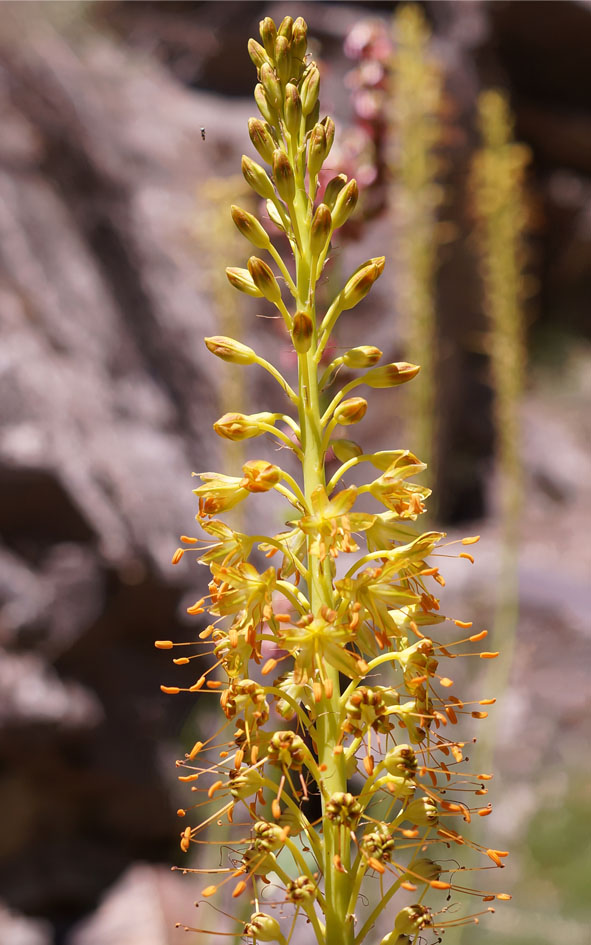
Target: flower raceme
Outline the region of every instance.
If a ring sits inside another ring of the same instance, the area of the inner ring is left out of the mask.
[[[454,686],[441,663],[456,656],[495,657],[476,648],[487,632],[471,632],[471,624],[442,616],[436,590],[445,583],[435,560],[445,545],[443,533],[416,528],[430,490],[407,480],[426,468],[408,449],[368,453],[337,430],[361,422],[369,405],[354,389],[396,387],[413,379],[420,368],[405,362],[380,365],[381,349],[363,342],[325,365],[327,346],[341,314],[361,303],[383,271],[384,258],[369,259],[352,274],[324,313],[316,311],[316,290],[335,232],[356,208],[358,185],[340,174],[321,187],[318,180],[334,138],[334,123],[319,113],[319,70],[307,56],[306,22],[285,17],[278,28],[269,17],[260,23],[260,42],[251,39],[248,50],[259,74],[254,98],[262,117],[249,120],[249,137],[268,170],[246,156],[241,164],[246,181],[264,202],[278,239],[254,216],[232,206],[233,221],[247,241],[270,258],[249,257],[246,268],[227,269],[229,281],[236,289],[266,301],[280,315],[297,357],[297,383],[292,386],[279,369],[248,346],[222,335],[205,339],[213,355],[238,366],[258,366],[273,376],[286,412],[226,413],[213,427],[220,436],[234,440],[267,436],[292,453],[299,475],[263,458],[245,462],[241,474],[199,473],[197,520],[205,537],[183,536],[172,563],[193,552],[210,571],[209,593],[188,608],[188,614],[210,621],[197,633],[194,656],[206,656],[207,667],[184,686],[162,686],[166,693],[185,691],[218,694],[223,721],[217,734],[197,743],[177,765],[192,799],[178,815],[190,818],[180,837],[185,855],[202,843],[220,846],[211,867],[200,864],[184,871],[212,875],[198,897],[214,908],[216,894],[225,889],[251,903],[252,913],[224,934],[257,942],[298,943],[303,922],[320,945],[360,945],[367,940],[385,945],[405,945],[458,924],[476,922],[489,905],[462,917],[454,900],[468,894],[489,901],[509,896],[469,887],[449,851],[468,846],[483,853],[485,868],[500,867],[506,852],[480,847],[461,832],[474,814],[484,816],[492,809],[482,801],[490,775],[472,771],[454,729],[462,717],[485,718],[489,698],[474,707],[449,692]],[[274,535],[239,533],[218,517],[255,493],[278,492],[290,506],[286,530]],[[365,486],[346,485],[348,471],[361,464],[373,470]],[[375,511],[357,508],[361,496],[375,503]],[[175,664],[192,666],[193,654],[174,659]],[[157,641],[162,650],[191,645]]]

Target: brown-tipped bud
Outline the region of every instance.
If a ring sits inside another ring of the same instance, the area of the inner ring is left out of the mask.
[[[273,173],[276,187],[280,197],[287,203],[291,204],[295,196],[295,180],[294,173],[287,155],[283,150],[276,149],[273,154]]]
[[[333,218],[333,226],[335,229],[342,226],[349,218],[356,207],[359,195],[358,185],[355,179],[352,179],[341,189],[336,198],[332,212]]]
[[[331,440],[330,445],[336,458],[339,462],[344,463],[358,456],[362,455],[363,451],[360,445],[349,439],[339,438],[340,439]]]
[[[325,248],[332,232],[332,217],[329,208],[322,202],[316,210],[311,226],[310,245],[310,250],[313,257],[317,258],[321,255]]]
[[[371,369],[364,377],[364,383],[373,388],[386,388],[398,386],[411,380],[417,375],[420,370],[420,366],[405,362],[396,362]]]
[[[275,191],[272,183],[269,177],[261,166],[248,157],[243,154],[241,167],[245,179],[254,192],[264,199],[272,199],[275,195]]]
[[[284,36],[290,43],[292,38],[294,21],[291,16],[285,16],[282,21],[278,28],[278,35]]]
[[[277,919],[270,915],[260,912],[256,912],[251,915],[250,919],[245,925],[243,930],[245,935],[261,942],[277,942],[281,935],[281,927]]]
[[[264,64],[268,62],[268,57],[264,48],[255,40],[251,38],[248,42],[248,52],[253,63],[259,72]]]
[[[281,83],[285,86],[289,80],[291,72],[291,49],[289,40],[284,35],[278,35],[275,44],[275,59],[277,75]]]
[[[382,257],[375,260],[372,259],[355,273],[349,279],[341,293],[341,300],[342,310],[350,309],[360,302],[369,292],[374,283],[381,274],[383,270],[383,266]]]
[[[260,36],[266,52],[269,58],[272,59],[274,55],[275,47],[275,42],[277,35],[277,30],[274,22],[271,17],[265,17],[259,24],[259,28]]]
[[[292,36],[292,58],[299,61],[301,70],[304,62],[307,49],[307,23],[302,17],[298,17],[294,22]]]
[[[332,211],[334,207],[337,197],[347,183],[347,178],[345,174],[339,174],[339,175],[331,179],[326,186],[324,194],[323,201],[329,208]]]
[[[265,62],[261,68],[260,73],[261,83],[263,86],[268,101],[272,108],[276,110],[280,110],[282,105],[282,96],[281,85],[277,76],[273,68],[269,63]]]
[[[324,125],[326,137],[326,147],[324,159],[328,156],[333,145],[335,134],[335,122],[328,116],[323,119],[321,124]]]
[[[311,176],[317,176],[322,167],[326,151],[326,133],[323,125],[319,123],[314,126],[310,136],[308,155],[308,169]]]
[[[302,102],[302,111],[304,116],[310,115],[313,111],[318,101],[320,82],[320,74],[316,64],[311,64],[305,74],[301,85],[300,94]]]
[[[297,135],[299,131],[300,127],[302,113],[300,96],[296,86],[291,83],[287,83],[285,90],[285,121],[288,132],[292,135]]]
[[[348,367],[355,369],[371,367],[379,361],[383,353],[380,349],[374,346],[358,346],[347,351],[342,357],[343,363]]]
[[[253,460],[244,464],[243,469],[244,477],[240,483],[240,487],[245,489],[251,493],[263,493],[272,489],[281,480],[281,469],[265,460]]]
[[[360,397],[353,397],[347,399],[340,404],[334,412],[334,419],[341,425],[351,425],[360,422],[365,415],[368,405],[366,400]]]
[[[256,287],[265,298],[275,304],[281,301],[281,294],[279,286],[275,277],[269,266],[262,260],[257,257],[253,256],[248,259],[248,270]]]
[[[227,267],[226,272],[227,278],[234,287],[248,295],[260,298],[263,294],[257,287],[252,279],[248,270],[236,267]]]
[[[260,424],[273,425],[275,421],[275,414],[265,412],[251,415],[246,415],[239,413],[226,413],[212,426],[216,433],[222,437],[234,441],[256,437],[265,431]]]
[[[431,913],[428,908],[420,904],[416,904],[406,907],[399,912],[395,919],[395,931],[407,935],[415,937],[417,932],[426,927],[432,925]]]
[[[212,336],[204,338],[205,344],[210,352],[221,359],[227,362],[237,364],[248,365],[255,362],[257,357],[255,351],[251,348],[229,337],[223,336]]]
[[[255,101],[263,117],[271,126],[275,124],[277,120],[277,115],[276,111],[272,106],[268,98],[265,90],[262,84],[258,83],[255,87],[254,94]]]
[[[272,164],[272,157],[276,144],[273,138],[269,124],[256,118],[251,118],[248,123],[249,135],[252,143],[259,154],[268,164]]]
[[[231,205],[231,212],[232,218],[238,230],[256,247],[260,249],[268,249],[270,245],[270,240],[268,235],[263,227],[253,214],[243,210],[235,205]]]
[[[435,826],[439,820],[439,816],[437,808],[431,799],[423,797],[413,799],[405,809],[405,818],[413,824],[417,826]]]
[[[295,350],[299,353],[304,353],[308,351],[311,345],[313,333],[313,323],[311,317],[305,312],[297,311],[294,317],[292,328],[292,338]]]

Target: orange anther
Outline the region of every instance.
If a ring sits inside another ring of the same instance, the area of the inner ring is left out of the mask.
[[[261,673],[262,675],[266,675],[273,671],[277,665],[277,660],[273,658],[269,658],[265,663],[262,668]]]
[[[185,657],[179,657],[181,658],[177,658],[173,659],[173,663],[176,665],[184,665],[190,662],[189,658]]]
[[[247,886],[246,882],[243,880],[237,884],[232,893],[232,898],[237,898],[243,893]]]
[[[479,541],[480,540],[480,536],[478,535],[476,536],[466,537],[462,539],[461,540],[461,544],[466,545],[470,545],[475,543]]]
[[[174,565],[178,564],[184,555],[185,549],[177,548],[172,558],[172,564]]]
[[[479,701],[480,706],[481,705],[491,705],[496,703],[496,699],[494,698],[490,698],[492,699],[484,699]]]
[[[408,881],[404,881],[400,883],[400,887],[405,889],[405,890],[413,892],[417,890],[417,886]]]
[[[207,682],[207,688],[213,690],[218,689],[222,686],[222,682],[218,680],[211,680]]]
[[[478,810],[477,812],[479,816],[484,817],[490,815],[492,812],[492,807],[490,806]]]
[[[373,774],[374,766],[374,759],[370,756],[364,756],[363,762],[364,768],[368,776],[370,776]]]
[[[205,600],[202,598],[186,609],[186,612],[191,615],[199,614],[204,612],[203,604]]]
[[[275,798],[272,803],[271,808],[274,819],[277,820],[281,817],[281,809],[279,801]]]
[[[199,774],[191,774],[193,775],[183,776],[178,776],[178,780],[185,783],[195,781],[199,778]]]
[[[383,874],[385,873],[385,868],[383,864],[373,857],[368,858],[368,865],[373,869],[377,871],[378,873]]]
[[[223,780],[218,780],[211,785],[208,790],[208,796],[211,800],[216,791],[223,787]]]
[[[463,552],[458,555],[459,559],[460,558],[466,559],[470,561],[470,563],[474,564],[474,558],[471,554]]]
[[[454,683],[453,680],[447,677],[442,677],[440,680],[440,685],[441,685],[447,688],[451,687]]]
[[[154,643],[154,647],[161,649],[169,649],[174,646],[173,642],[169,640],[159,640]]]
[[[192,537],[182,535],[181,534],[180,539],[183,543],[191,544],[193,544],[197,543],[198,539],[194,537]]]
[[[177,694],[181,691],[179,687],[173,687],[161,685],[160,688],[163,693],[170,694]]]
[[[451,888],[451,883],[446,882],[438,880],[431,880],[429,884],[431,888],[443,890]]]
[[[469,621],[454,620],[453,622],[457,627],[465,629],[471,628],[473,625],[472,621],[467,622]]]
[[[494,651],[496,652],[482,652],[479,654],[480,658],[485,659],[493,659],[499,656],[499,651]]]
[[[501,894],[497,894],[496,899],[499,900],[504,901],[508,901],[512,899],[512,895],[504,893],[499,893]]]
[[[217,890],[217,886],[213,885],[206,887],[202,892],[202,896],[206,898],[211,896],[215,894]]]
[[[472,718],[480,720],[485,719],[488,717],[488,712],[472,711],[471,714]]]

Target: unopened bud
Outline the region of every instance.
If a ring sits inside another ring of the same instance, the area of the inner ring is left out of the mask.
[[[271,164],[273,152],[276,146],[269,124],[257,118],[250,118],[248,122],[249,135],[252,143],[256,150],[266,163]]]
[[[268,57],[264,48],[255,40],[251,38],[248,42],[248,52],[252,61],[256,68],[260,71],[263,65],[268,62]]]
[[[356,180],[352,179],[339,192],[332,211],[333,217],[333,228],[341,227],[349,218],[353,212],[357,204],[359,193],[358,186]]]
[[[415,752],[410,745],[400,744],[386,753],[383,760],[384,766],[389,773],[395,776],[407,777],[411,777],[416,773],[417,767],[417,761]]]
[[[313,257],[318,258],[324,250],[332,232],[332,217],[329,208],[322,202],[317,208],[311,225],[310,244],[310,250]]]
[[[254,95],[255,101],[263,117],[270,125],[274,125],[277,119],[277,113],[271,104],[267,96],[264,86],[260,82],[255,86]]]
[[[339,439],[331,440],[330,445],[336,458],[339,462],[344,463],[353,458],[362,455],[363,451],[362,447],[353,441],[348,439],[340,438]]]
[[[292,135],[297,135],[299,131],[302,113],[300,96],[296,86],[291,83],[287,83],[285,90],[285,121],[288,132]]]
[[[300,95],[302,103],[302,110],[304,117],[312,113],[318,101],[320,81],[320,74],[316,65],[312,64],[305,73],[300,90]]]
[[[429,858],[421,858],[413,860],[411,870],[405,877],[408,881],[416,883],[418,881],[430,882],[438,879],[441,873],[441,867]]]
[[[237,364],[248,365],[254,363],[257,357],[255,351],[248,346],[243,344],[232,338],[224,336],[214,336],[204,338],[204,341],[209,351],[221,359],[227,362]]]
[[[293,28],[294,22],[291,16],[285,16],[282,21],[278,28],[278,35],[285,37],[290,43],[292,38],[293,32]]]
[[[256,286],[248,270],[236,267],[227,267],[226,272],[227,278],[234,287],[248,295],[260,298],[263,294]]]
[[[324,160],[329,154],[333,144],[335,135],[335,124],[332,118],[328,116],[323,119],[321,124],[324,125],[326,137],[326,146]]]
[[[334,419],[341,425],[352,425],[362,420],[366,412],[368,406],[367,401],[360,397],[353,397],[347,399],[340,404],[334,412]]]
[[[289,80],[291,72],[291,50],[289,41],[284,35],[278,35],[275,44],[275,58],[277,75],[281,83],[285,86]]]
[[[254,460],[246,463],[243,467],[244,478],[240,481],[240,487],[245,489],[251,493],[263,493],[272,489],[281,480],[281,469],[265,460]]]
[[[379,361],[383,353],[380,349],[374,346],[357,346],[347,351],[342,357],[343,363],[348,367],[355,369],[359,369],[373,366]]]
[[[381,274],[383,270],[383,256],[375,259],[370,260],[356,271],[350,278],[342,291],[341,296],[342,310],[346,310],[355,306],[368,294],[374,283]]]
[[[223,438],[235,441],[256,437],[265,431],[260,424],[273,425],[275,420],[275,414],[266,412],[250,415],[246,415],[239,413],[228,413],[223,415],[213,426],[214,431]]]
[[[264,228],[254,215],[232,204],[231,209],[232,218],[237,228],[240,232],[246,238],[256,247],[260,249],[268,249],[270,245],[270,239]]]
[[[315,124],[319,123],[320,111],[320,105],[319,101],[317,101],[311,113],[306,117],[305,128],[306,133],[311,132],[315,125]]]
[[[405,818],[413,824],[417,826],[434,826],[438,823],[439,817],[437,808],[433,802],[427,797],[413,799],[405,810]]]
[[[294,22],[292,36],[292,58],[303,64],[307,49],[307,26],[306,22],[302,17],[298,17]]]
[[[310,349],[313,332],[313,323],[311,317],[305,312],[296,312],[293,320],[292,331],[292,338],[295,350],[299,353],[305,353]]]
[[[262,942],[277,942],[281,934],[281,928],[278,920],[271,916],[262,912],[252,913],[249,921],[244,925],[244,935],[251,937]]]
[[[295,195],[295,180],[294,173],[287,155],[283,150],[276,149],[273,154],[273,173],[277,190],[281,198],[288,204],[292,203]]]
[[[277,30],[274,22],[271,17],[266,17],[259,23],[259,28],[260,36],[267,54],[270,59],[273,59],[275,48],[275,42],[277,35]]]
[[[271,199],[275,196],[273,185],[269,177],[262,167],[250,158],[243,154],[241,165],[244,178],[250,187],[261,197],[266,200]]]
[[[328,182],[324,192],[323,201],[329,208],[332,211],[339,193],[347,183],[347,178],[345,174],[339,174]]]
[[[260,74],[261,81],[269,103],[274,110],[280,110],[282,103],[282,96],[281,85],[273,68],[269,63],[265,62],[261,67]]]
[[[373,388],[386,388],[398,386],[411,380],[417,375],[420,370],[420,366],[405,362],[398,362],[376,367],[366,373],[363,379],[365,384]]]
[[[253,256],[248,259],[248,270],[256,287],[265,298],[275,304],[281,301],[281,292],[275,276],[269,266],[262,260],[257,257]]]
[[[314,126],[310,136],[308,155],[308,168],[310,175],[317,176],[322,167],[326,151],[326,133],[323,125],[319,123]]]
[[[401,934],[394,930],[386,935],[380,942],[379,945],[412,945],[412,940],[409,936]]]

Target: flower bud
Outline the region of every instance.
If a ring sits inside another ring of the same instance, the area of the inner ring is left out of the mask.
[[[326,151],[326,133],[323,125],[319,123],[314,126],[310,136],[308,155],[308,169],[311,176],[317,176],[322,167]]]
[[[356,180],[352,179],[339,191],[332,210],[333,222],[333,228],[339,228],[348,220],[356,206],[359,195],[358,186]]]
[[[252,61],[256,68],[260,71],[264,63],[268,63],[268,57],[264,48],[255,40],[251,38],[248,42],[248,52]]]
[[[294,22],[292,36],[292,59],[297,60],[302,64],[304,63],[307,47],[307,26],[306,22],[302,17],[298,17]]]
[[[288,157],[286,153],[280,149],[276,149],[273,154],[273,173],[276,187],[280,197],[288,204],[292,203],[295,195],[295,177]]]
[[[252,914],[249,921],[244,925],[244,935],[254,938],[262,942],[277,942],[281,934],[281,928],[277,919],[267,914],[261,912],[257,912]]]
[[[278,35],[275,44],[275,52],[276,72],[281,83],[285,86],[289,80],[291,72],[291,50],[289,41],[284,35]]]
[[[347,399],[340,404],[334,412],[334,419],[341,425],[352,425],[362,420],[366,412],[368,406],[367,401],[360,397],[353,397]]]
[[[243,175],[246,181],[256,194],[265,199],[272,199],[275,195],[275,193],[272,182],[262,167],[245,155],[243,155],[241,164]]]
[[[312,221],[310,239],[310,250],[313,258],[318,258],[324,250],[332,232],[332,217],[329,208],[322,202],[317,208]]]
[[[320,107],[319,101],[317,101],[311,113],[306,117],[305,128],[305,132],[307,133],[311,132],[315,125],[315,124],[319,123]]]
[[[339,174],[339,175],[331,179],[326,186],[324,193],[323,201],[329,208],[332,211],[334,207],[337,197],[340,192],[347,183],[347,178],[345,174]]]
[[[267,16],[260,22],[259,27],[260,36],[264,46],[267,56],[271,59],[273,58],[275,49],[275,42],[277,35],[277,30],[274,22],[272,18]]]
[[[417,767],[417,761],[415,751],[408,745],[404,744],[400,744],[386,753],[383,762],[387,771],[394,776],[411,777],[416,773]]]
[[[311,345],[313,333],[313,323],[311,317],[305,312],[297,311],[294,317],[292,328],[292,338],[295,350],[299,353],[304,353],[308,351]]]
[[[405,809],[405,818],[413,824],[417,826],[434,826],[438,823],[439,817],[437,808],[433,802],[428,797],[421,797],[413,800]]]
[[[297,135],[299,131],[302,113],[300,96],[297,87],[291,83],[287,83],[285,90],[285,121],[288,132],[292,135]]]
[[[262,260],[252,255],[247,262],[249,272],[255,285],[266,299],[276,304],[281,301],[281,292],[275,276],[269,266]]]
[[[413,379],[420,372],[420,367],[406,362],[398,362],[374,368],[365,375],[364,382],[372,388],[386,388],[398,386]]]
[[[404,908],[397,914],[395,921],[395,931],[407,935],[415,936],[418,931],[430,925],[430,913],[427,907],[420,904],[415,904]]]
[[[264,119],[271,125],[275,123],[278,117],[276,111],[272,106],[269,100],[262,84],[258,83],[255,87],[254,94],[255,101]]]
[[[312,899],[316,893],[316,886],[310,877],[303,875],[293,880],[288,882],[286,886],[286,897],[288,901],[297,905]]]
[[[265,62],[262,66],[260,72],[261,82],[270,106],[276,110],[280,110],[282,105],[282,96],[281,85],[273,68],[269,63]]]
[[[339,439],[331,440],[330,445],[336,458],[342,463],[344,463],[353,458],[362,455],[363,451],[359,445],[353,441],[348,439],[340,438]]]
[[[321,123],[324,127],[326,136],[326,146],[324,160],[329,154],[333,144],[335,135],[335,122],[328,116],[323,119]]]
[[[236,441],[255,437],[266,431],[261,427],[261,423],[268,425],[273,425],[275,420],[275,415],[267,412],[257,413],[259,414],[246,415],[239,413],[228,413],[223,415],[213,426],[214,431],[223,438]]]
[[[291,16],[285,16],[279,26],[278,31],[278,35],[285,37],[290,43],[292,38],[293,32],[293,28],[294,22]]]
[[[271,164],[273,152],[276,146],[270,127],[267,123],[255,118],[251,118],[248,122],[249,135],[252,143],[256,150],[266,163]]]
[[[265,460],[255,460],[245,463],[242,468],[244,476],[239,485],[251,493],[263,493],[272,489],[281,480],[281,469]]]
[[[375,259],[370,260],[358,269],[349,279],[341,293],[341,298],[342,310],[346,310],[355,306],[368,294],[374,283],[381,274],[383,270],[384,258],[380,257]]]
[[[422,880],[425,882],[430,882],[438,879],[441,873],[441,867],[429,858],[421,858],[412,861],[411,872],[406,874],[405,879],[412,883],[420,882]]]
[[[300,95],[302,103],[302,112],[305,117],[312,113],[318,101],[320,81],[320,74],[316,65],[312,64],[305,73],[300,90]]]
[[[258,289],[249,273],[246,269],[235,267],[227,267],[226,272],[227,278],[234,287],[248,295],[261,298],[264,294]]]
[[[378,348],[374,346],[358,346],[347,351],[342,357],[343,363],[348,367],[355,369],[370,367],[376,364],[382,356],[383,352]]]
[[[229,337],[223,336],[204,337],[204,341],[209,351],[221,359],[227,362],[237,364],[247,365],[255,363],[257,357],[255,351],[251,348]]]
[[[253,214],[243,210],[235,205],[231,205],[231,212],[232,218],[237,228],[240,232],[246,238],[256,247],[260,249],[268,249],[270,245],[270,240],[268,235],[263,227]]]

